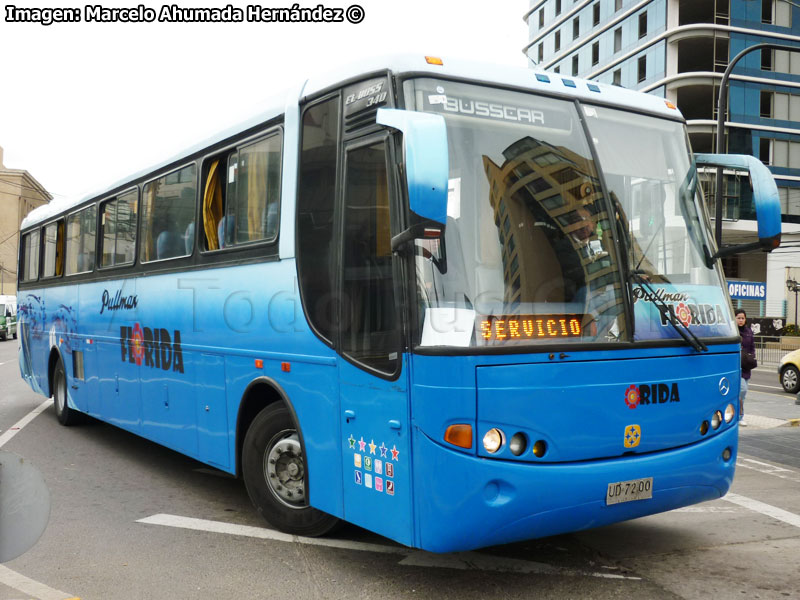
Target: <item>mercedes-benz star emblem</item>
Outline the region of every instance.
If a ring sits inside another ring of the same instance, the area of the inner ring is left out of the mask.
[[[730,390],[730,382],[726,377],[722,377],[719,382],[719,390],[722,396],[726,396]]]

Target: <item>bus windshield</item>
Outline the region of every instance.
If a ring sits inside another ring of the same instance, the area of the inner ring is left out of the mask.
[[[441,114],[446,118],[449,154],[448,218],[443,239],[416,241],[416,272],[420,346],[507,346],[559,340],[563,342],[609,342],[680,337],[652,300],[656,295],[676,317],[700,337],[734,335],[733,324],[718,270],[704,266],[702,251],[708,221],[702,218],[685,133],[680,123],[591,106],[582,107],[593,140],[587,140],[575,102],[474,85],[426,78],[405,82],[408,107]],[[651,287],[653,294],[642,294],[637,279],[624,282],[614,241],[616,235],[638,280]],[[634,331],[627,330],[623,297],[629,284],[634,304]],[[607,179],[610,198],[604,196],[600,181],[600,169]],[[590,143],[594,145],[601,165],[595,162]]]

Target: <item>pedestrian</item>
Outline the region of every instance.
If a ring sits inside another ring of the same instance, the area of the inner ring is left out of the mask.
[[[745,426],[743,406],[745,397],[748,389],[748,382],[751,376],[751,370],[757,366],[755,355],[755,348],[753,332],[747,324],[747,319],[746,312],[742,309],[737,309],[735,313],[736,320],[741,338],[741,382],[739,398],[740,402],[740,425]]]

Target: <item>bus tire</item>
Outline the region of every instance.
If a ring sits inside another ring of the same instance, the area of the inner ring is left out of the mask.
[[[324,535],[337,526],[339,519],[308,505],[305,487],[305,473],[306,465],[295,424],[286,406],[279,402],[265,407],[255,418],[246,433],[242,453],[242,474],[249,497],[257,510],[264,519],[279,530],[290,534],[313,537]]]
[[[67,426],[76,424],[79,420],[79,413],[69,407],[67,397],[67,382],[64,368],[60,357],[55,366],[52,379],[53,385],[53,398],[56,417],[61,425]]]

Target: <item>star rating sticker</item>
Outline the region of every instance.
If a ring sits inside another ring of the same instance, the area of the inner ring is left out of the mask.
[[[392,460],[397,461],[398,461],[399,452],[396,448],[396,445],[393,445],[391,452],[392,456]]]
[[[349,437],[347,440],[349,444],[349,448],[351,449],[355,449],[356,440],[351,433]]]
[[[366,442],[364,441],[363,437],[363,435],[359,441],[358,440],[359,447],[359,451],[363,452],[364,451],[366,446]]]
[[[374,439],[373,441],[372,439],[369,445],[370,450],[370,454],[375,454],[375,451],[377,447],[374,443]]]
[[[379,448],[381,453],[381,457],[387,457],[388,446],[387,448],[383,442]]]

